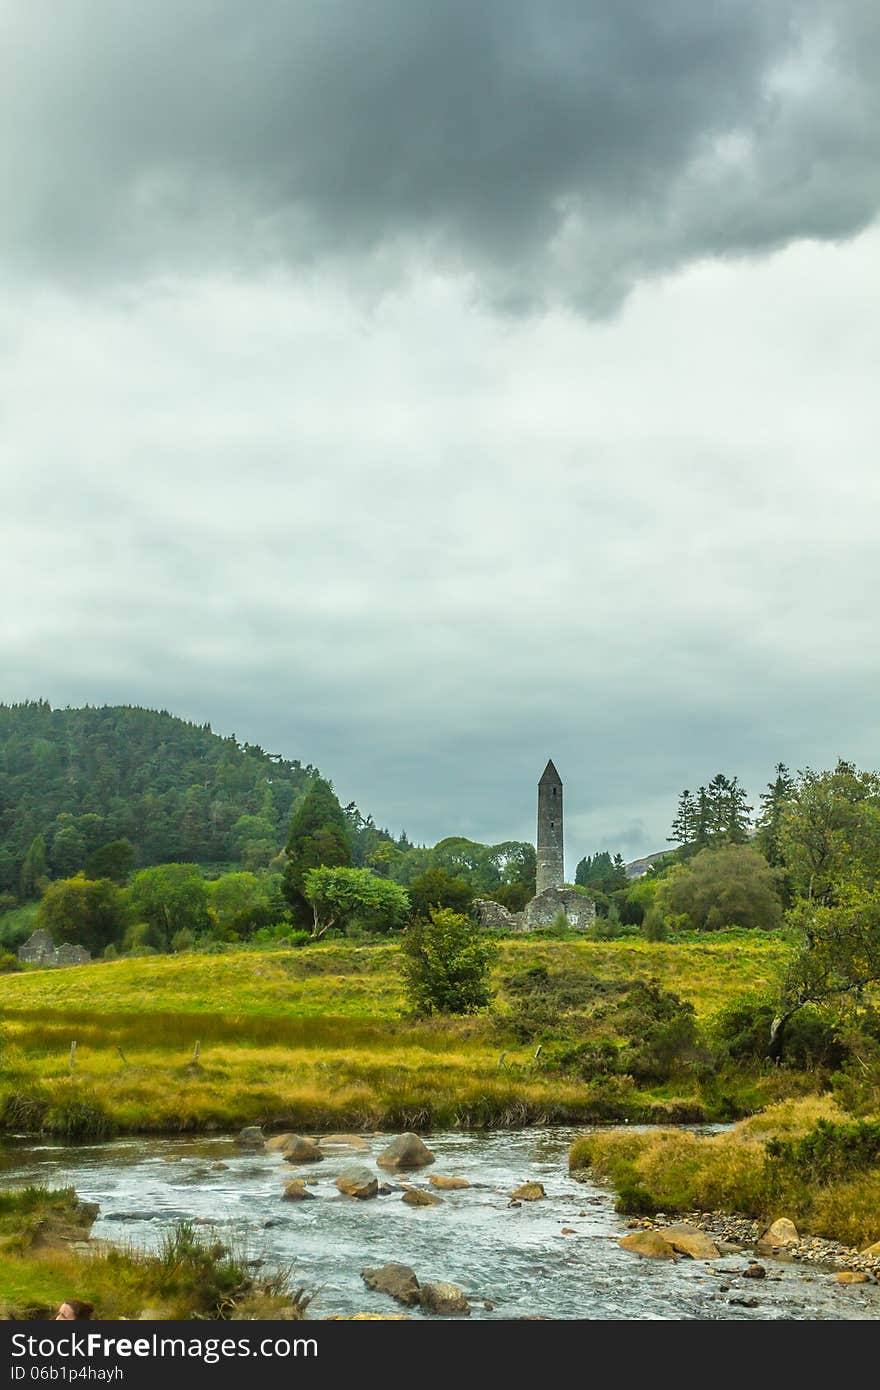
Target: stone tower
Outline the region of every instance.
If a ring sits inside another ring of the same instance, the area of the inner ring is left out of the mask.
[[[537,856],[537,875],[536,890],[538,895],[548,888],[562,888],[564,883],[564,871],[562,782],[552,760],[547,763],[538,785]]]

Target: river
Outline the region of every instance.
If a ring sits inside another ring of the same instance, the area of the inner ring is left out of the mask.
[[[275,1153],[242,1152],[231,1138],[134,1138],[78,1147],[12,1142],[0,1150],[0,1177],[5,1185],[73,1186],[81,1197],[101,1205],[93,1237],[152,1249],[171,1223],[184,1217],[217,1229],[221,1236],[270,1266],[292,1266],[295,1283],[316,1294],[309,1315],[402,1311],[385,1295],[366,1290],[360,1270],[395,1260],[412,1266],[421,1280],[455,1282],[469,1296],[474,1318],[505,1319],[538,1315],[553,1319],[872,1319],[880,1316],[880,1287],[838,1285],[830,1274],[765,1259],[768,1278],[758,1282],[723,1273],[744,1268],[743,1257],[724,1257],[710,1266],[698,1260],[654,1261],[620,1249],[616,1241],[626,1228],[606,1190],[571,1180],[566,1167],[567,1149],[576,1131],[538,1128],[518,1131],[444,1132],[428,1138],[437,1161],[429,1171],[468,1178],[474,1186],[442,1194],[442,1205],[417,1209],[402,1202],[399,1192],[364,1202],[339,1195],[333,1178],[351,1163],[372,1163],[388,1137],[369,1135],[370,1153],[334,1152],[318,1165],[292,1166]],[[543,1182],[547,1199],[510,1209],[508,1193],[526,1179]],[[315,1201],[284,1202],[281,1183],[293,1175],[314,1181]],[[758,1307],[742,1307],[732,1299],[756,1297]],[[426,1186],[425,1171],[406,1180]]]

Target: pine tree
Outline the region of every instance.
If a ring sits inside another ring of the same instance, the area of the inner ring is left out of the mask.
[[[761,794],[760,801],[761,808],[757,823],[759,844],[769,864],[774,867],[781,867],[784,862],[779,840],[780,821],[785,807],[792,797],[795,789],[795,783],[784,763],[780,762],[775,765],[775,779],[767,784],[766,790]]]
[[[316,777],[292,818],[286,850],[287,864],[284,873],[284,893],[295,913],[305,920],[309,912],[304,892],[304,877],[310,869],[320,867],[346,867],[351,865],[352,857],[346,816],[328,781]]]
[[[671,826],[671,834],[667,837],[668,841],[684,848],[693,843],[697,839],[698,817],[698,810],[696,801],[689,790],[685,788],[680,795],[676,815]]]

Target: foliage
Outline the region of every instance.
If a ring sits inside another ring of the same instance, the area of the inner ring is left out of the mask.
[[[48,886],[40,904],[37,916],[37,925],[50,931],[56,942],[68,942],[82,946],[94,955],[100,954],[108,943],[119,938],[124,928],[125,914],[123,895],[117,886],[108,879],[92,881],[79,874],[72,878],[59,880]]]
[[[775,778],[767,786],[760,798],[761,807],[757,821],[755,843],[772,867],[782,867],[784,863],[780,832],[783,816],[791,801],[796,786],[786,765],[780,761],[775,768]]]
[[[104,844],[90,853],[85,862],[85,873],[87,877],[96,879],[107,878],[120,885],[124,884],[131,874],[135,861],[134,847],[128,839],[122,838]]]
[[[456,912],[468,912],[475,895],[474,890],[466,880],[454,876],[444,869],[434,866],[411,880],[407,889],[413,913],[416,917],[428,918],[431,907],[444,907]]]
[[[628,880],[622,856],[618,853],[613,856],[607,851],[601,851],[592,856],[587,856],[581,859],[576,868],[575,885],[595,889],[602,893],[609,894],[628,887]]]
[[[798,931],[799,945],[787,972],[770,1035],[770,1055],[780,1055],[791,1021],[806,1005],[831,1003],[847,998],[860,999],[868,987],[880,982],[880,891],[868,892],[858,889],[838,890],[839,902],[829,907],[802,900],[789,914],[789,923]]]
[[[303,924],[310,909],[305,891],[305,879],[310,870],[322,867],[345,867],[350,865],[352,858],[346,817],[328,781],[316,777],[292,817],[286,848],[286,866],[284,872],[284,893],[292,909]]]
[[[189,930],[195,938],[210,928],[211,920],[207,887],[196,864],[173,863],[142,870],[133,879],[128,895],[131,911],[137,922],[146,924],[150,932],[143,942],[159,950],[167,950],[172,938],[178,931]]]
[[[304,875],[303,894],[313,911],[313,938],[319,938],[334,926],[346,931],[357,929],[369,932],[386,932],[402,926],[411,909],[407,891],[399,884],[379,877],[366,868],[336,867],[311,868]]]
[[[836,1124],[821,1118],[807,1134],[794,1138],[773,1138],[766,1143],[766,1152],[769,1162],[769,1181],[780,1186],[795,1179],[811,1187],[828,1184],[869,1168],[880,1167],[880,1123],[861,1121],[849,1124]]]
[[[0,889],[20,890],[25,899],[39,895],[41,878],[74,874],[100,848],[126,838],[132,845],[139,863],[143,866],[177,860],[226,863],[247,859],[248,844],[270,843],[270,853],[280,846],[295,803],[302,797],[315,770],[212,732],[209,725],[198,726],[159,712],[129,707],[54,709],[45,701],[0,706]],[[257,818],[242,827],[242,817]]]
[[[816,773],[809,769],[799,773],[790,798],[780,810],[776,831],[776,844],[796,894],[826,907],[834,904],[850,889],[870,891],[880,882],[880,776],[872,772],[859,772],[854,764],[840,760],[833,772]]]
[[[783,908],[777,889],[777,876],[757,851],[747,846],[730,845],[716,849],[704,849],[685,864],[674,867],[661,881],[657,890],[656,901],[666,915],[680,916],[685,926],[701,930],[714,930],[727,926],[759,927],[770,930],[779,927]]]
[[[408,996],[414,1009],[421,1014],[470,1014],[486,1006],[490,1000],[489,970],[497,952],[495,946],[469,917],[444,908],[431,908],[428,920],[416,919],[404,933],[402,969]]]
[[[617,1006],[615,1024],[627,1042],[620,1054],[619,1068],[639,1080],[649,1079],[666,1080],[684,1065],[697,1059],[697,1027],[695,1010],[692,1004],[671,992],[663,990],[655,980],[635,982]]]
[[[281,894],[281,876],[270,874],[264,870],[258,873],[239,871],[223,875],[207,884],[210,907],[216,922],[213,934],[223,940],[236,940],[249,939],[257,929],[290,920],[287,906]]]
[[[760,1062],[770,1057],[771,1027],[777,1011],[776,1002],[760,996],[735,999],[719,1010],[711,1020],[711,1035],[714,1048],[720,1059],[738,1063],[751,1061]],[[785,1032],[784,1047],[779,1048],[778,1059],[797,1069],[812,1070],[817,1068],[834,1069],[843,1065],[849,1055],[849,1049],[837,1021],[824,1015],[815,1007],[807,1007],[791,1020]]]

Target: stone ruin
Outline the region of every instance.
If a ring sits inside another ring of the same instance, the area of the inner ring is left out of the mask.
[[[570,927],[579,930],[589,930],[595,923],[596,913],[594,900],[572,887],[550,887],[533,897],[521,912],[513,913],[498,903],[488,899],[476,899],[472,905],[472,910],[480,926],[488,930],[526,933],[542,927],[551,927],[561,913],[565,916]]]
[[[90,952],[78,944],[64,943],[56,945],[50,933],[44,929],[37,929],[29,939],[18,948],[17,957],[23,963],[34,964],[48,967],[84,964],[91,960]]]

